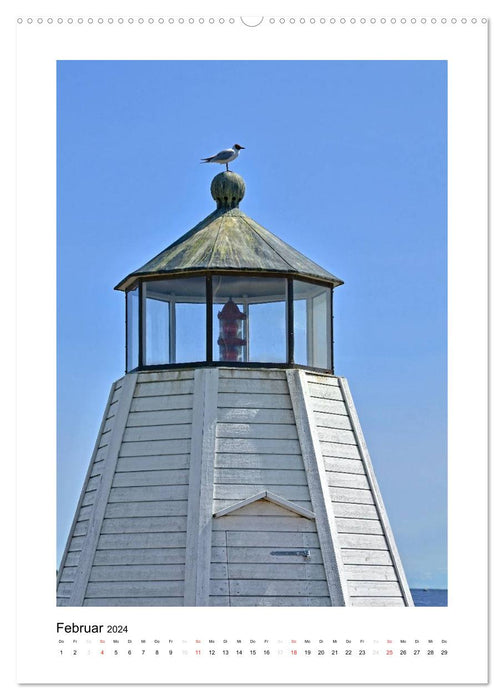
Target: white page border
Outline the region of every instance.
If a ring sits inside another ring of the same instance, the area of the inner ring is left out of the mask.
[[[400,24],[400,20],[372,25],[369,21],[343,24],[285,25],[279,40],[279,24],[266,24],[258,42],[257,31],[238,24],[179,24],[167,43],[165,25],[111,24],[105,28],[84,19],[81,27],[35,19],[30,25],[24,17],[18,32],[18,232],[19,375],[18,394],[20,437],[18,457],[18,508],[19,567],[18,572],[20,681],[29,682],[89,682],[86,665],[59,666],[55,663],[53,640],[56,619],[62,618],[62,610],[53,608],[55,521],[48,516],[37,524],[37,548],[33,551],[33,514],[43,492],[45,514],[55,513],[55,370],[55,306],[42,317],[32,314],[33,298],[26,281],[43,277],[45,293],[55,297],[55,61],[63,59],[273,59],[448,60],[449,90],[449,563],[450,606],[446,609],[385,610],[334,609],[339,635],[354,634],[370,637],[385,629],[390,636],[420,635],[449,637],[450,660],[430,665],[428,679],[424,665],[368,665],[366,682],[484,682],[486,673],[486,220],[486,28],[482,20],[441,24],[441,20]],[[280,626],[286,636],[332,635],[335,622],[326,623],[327,613],[296,609],[295,622],[290,611],[268,609],[267,619],[256,610],[234,611],[198,609],[198,621],[184,609],[169,609],[170,628],[188,637],[215,636],[215,623],[226,624],[228,636],[263,635],[268,624],[273,638]],[[273,682],[334,682],[334,671],[319,669],[316,680],[304,666],[268,669],[254,664],[250,669],[200,665],[200,682],[221,682],[225,668],[226,682]],[[160,609],[118,611],[81,609],[63,617],[80,621],[103,619],[112,622],[126,618],[143,634],[158,631]],[[93,670],[95,682],[168,682],[165,671],[152,664],[137,668],[126,666]],[[193,680],[194,666],[180,663],[171,683]],[[338,670],[338,682],[357,682],[359,666]],[[43,346],[38,346],[34,368],[32,338],[45,338]],[[479,644],[467,648],[467,629]],[[477,411],[466,411],[468,393]],[[466,525],[470,502],[471,528]],[[37,585],[34,589],[33,566],[37,572]]]

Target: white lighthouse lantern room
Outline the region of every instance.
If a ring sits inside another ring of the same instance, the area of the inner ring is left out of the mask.
[[[217,209],[146,264],[126,276],[116,287],[126,296],[126,373],[112,386],[58,575],[57,600],[60,606],[409,606],[413,603],[347,381],[333,373],[333,290],[343,282],[264,228],[240,210],[246,184],[238,174],[226,170],[215,177],[210,188]]]

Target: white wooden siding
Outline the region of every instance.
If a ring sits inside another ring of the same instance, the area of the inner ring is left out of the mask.
[[[65,550],[63,554],[57,581],[57,597],[58,605],[64,606],[69,605],[71,588],[61,585],[68,582],[68,567],[76,568],[79,564],[86,531],[82,531],[82,522],[89,520],[95,499],[96,492],[94,486],[96,479],[100,479],[103,466],[103,449],[100,449],[106,431],[110,432],[113,426],[117,404],[119,400],[123,383],[123,377],[112,385],[104,412],[97,438],[79,500]]]
[[[213,520],[213,541],[210,574],[210,592],[209,605],[214,606],[330,606],[330,598],[314,520],[294,513],[281,506],[264,499],[260,499]],[[278,555],[278,551],[293,551],[309,549],[311,554],[308,558],[298,555]]]
[[[285,372],[279,370],[223,369],[219,373],[219,388],[217,402],[217,413],[214,500],[214,511],[219,510],[265,490],[269,490],[297,504],[310,509],[311,503]]]
[[[330,606],[334,573],[327,577],[328,556],[320,543],[334,548],[334,568],[344,585],[347,604],[358,606],[402,606],[409,603],[404,592],[405,581],[348,389],[341,378],[309,372],[261,369],[203,369],[138,373],[134,392],[125,408],[123,388],[131,384],[131,374],[113,384],[58,576],[58,605],[111,606],[179,606],[183,605],[242,606]],[[313,452],[317,460],[322,499],[313,482],[313,465],[304,463]],[[275,550],[310,549],[310,558],[274,555]],[[329,526],[322,533],[320,513],[304,518],[317,507],[329,515]],[[294,411],[291,396],[301,387],[305,404]],[[254,501],[215,518],[211,514],[255,497]],[[304,509],[304,516],[288,510],[281,499]],[[276,504],[259,495],[267,491],[280,498]],[[91,540],[95,542],[90,561],[84,566]],[[74,603],[77,587],[82,588],[82,602]],[[200,538],[201,528],[208,527],[205,542]],[[309,431],[299,423],[309,417]],[[82,580],[84,568],[87,572],[84,588]],[[299,375],[297,390],[293,377]]]
[[[134,393],[120,441],[120,445],[98,539],[89,574],[83,605],[154,605],[181,605],[183,601],[190,444],[192,421],[193,371],[173,372],[139,373]],[[100,484],[108,447],[114,436],[114,422],[121,400],[120,387],[112,390],[89,476],[84,487],[81,506],[77,515],[66,559],[61,570],[59,595],[68,600],[86,533]]]
[[[389,545],[363,456],[345,398],[345,388],[337,377],[307,373],[309,394],[324,459],[324,463],[334,514],[351,605],[364,606],[368,600],[370,606],[404,606],[407,602],[401,588],[395,560],[391,555]]]

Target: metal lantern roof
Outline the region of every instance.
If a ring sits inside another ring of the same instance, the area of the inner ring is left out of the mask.
[[[209,271],[226,271],[289,274],[296,274],[330,283],[333,287],[343,284],[341,280],[299,252],[249,217],[238,208],[245,193],[245,183],[238,173],[224,171],[218,174],[211,183],[211,192],[218,208],[188,232],[144,265],[128,275],[115,288],[124,291],[139,278],[169,274]]]

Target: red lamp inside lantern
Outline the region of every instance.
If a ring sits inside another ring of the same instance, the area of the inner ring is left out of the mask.
[[[240,311],[237,305],[230,298],[226,303],[218,314],[220,329],[220,334],[218,339],[218,343],[220,350],[220,361],[243,362],[243,349],[246,344],[246,340],[244,337],[244,322],[246,318],[246,314]]]

